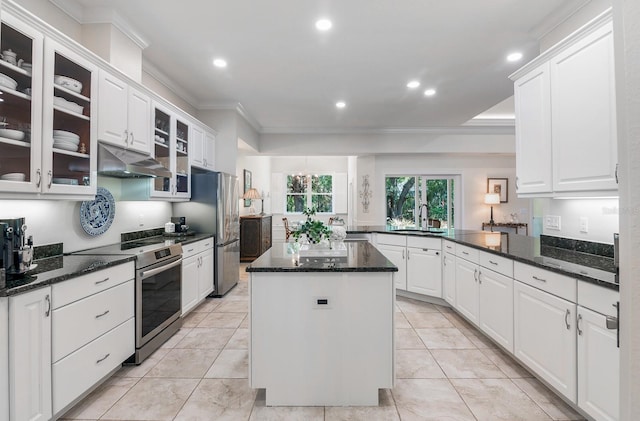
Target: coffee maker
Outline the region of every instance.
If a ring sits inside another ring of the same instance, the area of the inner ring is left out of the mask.
[[[0,242],[1,254],[0,252],[1,263],[0,267],[4,269],[7,277],[24,274],[29,268],[31,264],[33,256],[33,241],[32,236],[27,237],[26,234],[27,227],[25,223],[25,218],[15,218],[11,219],[0,219],[0,234],[1,232]]]

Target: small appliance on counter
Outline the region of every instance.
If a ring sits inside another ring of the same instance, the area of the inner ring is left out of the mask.
[[[189,227],[186,223],[186,218],[183,216],[179,217],[171,217],[171,222],[175,224],[175,233],[180,233],[187,232],[189,228]]]
[[[6,277],[18,276],[27,272],[30,268],[33,257],[33,241],[32,236],[26,236],[27,227],[25,223],[25,218],[15,218],[11,219],[0,219],[0,247],[1,251],[0,258],[2,259],[0,267],[4,269],[6,273]]]

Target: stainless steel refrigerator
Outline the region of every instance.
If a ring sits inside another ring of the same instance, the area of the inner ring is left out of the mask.
[[[225,173],[200,170],[192,167],[191,182],[191,202],[175,203],[173,210],[174,216],[184,216],[189,227],[197,232],[213,233],[215,237],[214,266],[214,296],[223,296],[238,283],[240,254],[239,239],[239,197],[238,178],[234,175]]]

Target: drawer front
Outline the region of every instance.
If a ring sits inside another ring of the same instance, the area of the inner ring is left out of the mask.
[[[466,246],[460,244],[456,244],[456,256],[465,259],[474,263],[479,263],[479,250]]]
[[[577,303],[582,306],[590,309],[601,314],[617,317],[617,313],[615,305],[620,299],[620,295],[618,291],[603,287],[583,281],[578,281],[577,286],[577,295],[578,299]]]
[[[406,241],[407,235],[385,234],[376,234],[376,240],[377,244],[382,244],[402,246],[406,246]]]
[[[451,241],[444,240],[442,241],[443,245],[443,250],[447,252],[448,253],[455,254],[456,252],[456,243],[455,243]]]
[[[53,411],[55,415],[112,371],[135,352],[135,320],[131,318],[114,329],[52,365],[53,399]]]
[[[206,239],[191,243],[182,245],[183,253],[183,259],[197,254],[209,249],[213,248],[214,244],[214,240],[212,236],[211,238]]]
[[[77,277],[69,280],[52,285],[52,308],[56,309],[73,302],[130,280],[135,277],[134,262],[127,262],[127,263],[99,271]]]
[[[434,250],[441,250],[442,244],[441,239],[437,238],[429,238],[421,237],[407,236],[407,247],[421,248],[425,249]]]
[[[53,311],[52,320],[52,361],[57,361],[100,336],[134,316],[134,298],[135,292],[133,279],[123,284],[118,285],[110,289],[75,302]]]
[[[479,261],[480,265],[487,268],[504,275],[509,277],[513,277],[513,260],[504,257],[489,253],[483,252],[479,252]]]
[[[577,295],[577,283],[576,279],[549,271],[536,267],[518,262],[514,262],[514,278],[522,282],[565,299],[575,304]]]

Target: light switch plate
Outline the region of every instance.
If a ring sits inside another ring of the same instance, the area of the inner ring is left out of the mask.
[[[559,216],[548,215],[544,217],[544,225],[546,229],[555,230],[560,230],[561,228],[561,217]]]
[[[580,231],[582,233],[588,233],[588,218],[586,217],[580,217],[579,221]]]

